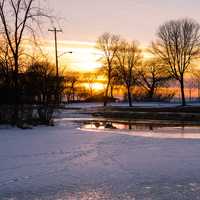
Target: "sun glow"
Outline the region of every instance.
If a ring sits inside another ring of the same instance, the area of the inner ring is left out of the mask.
[[[80,72],[92,72],[100,68],[101,66],[100,59],[103,55],[103,52],[95,48],[95,43],[90,42],[72,41],[58,41],[58,50],[59,66],[60,68],[64,68],[66,70]],[[55,59],[55,50],[54,41],[52,40],[47,40],[42,42],[42,48],[45,53],[47,53],[51,60],[52,60],[53,63]],[[141,45],[142,53],[143,57],[148,59],[152,57],[152,55],[148,52],[148,48],[145,46]]]
[[[101,67],[101,62],[100,64],[99,60],[102,55],[100,51],[95,48],[95,43],[84,42],[72,41],[58,41],[58,53],[59,63],[60,67],[68,68],[66,69],[72,71],[85,72],[89,72],[94,71],[99,68]],[[44,51],[53,59],[55,54],[54,41],[45,41],[43,47]]]
[[[92,84],[84,83],[84,86],[85,88],[90,90],[91,89],[98,92],[99,91],[104,91],[105,87],[105,85],[106,84],[97,82]]]

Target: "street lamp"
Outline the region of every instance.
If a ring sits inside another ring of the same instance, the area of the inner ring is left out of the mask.
[[[57,82],[56,91],[57,89],[56,94],[56,98],[58,101],[59,104],[60,100],[60,99],[58,91],[59,83],[59,69],[57,68],[59,68],[58,64],[59,66],[58,59],[59,57],[62,56],[62,55],[59,56],[58,57],[57,38],[57,34],[58,32],[62,32],[62,30],[60,29],[58,29],[54,27],[53,29],[50,29],[47,31],[52,32],[54,33],[55,47],[55,56],[56,64],[55,62],[56,66],[56,74]],[[63,54],[64,56],[64,54],[68,52],[64,52]],[[67,53],[71,53],[73,52],[69,52]]]
[[[58,59],[59,58],[66,54],[72,54],[74,52],[71,51],[67,51],[69,52],[63,52],[62,54],[58,55]]]

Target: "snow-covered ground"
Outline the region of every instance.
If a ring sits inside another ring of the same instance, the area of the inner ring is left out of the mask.
[[[2,127],[0,130],[0,199],[3,200],[120,200],[195,200],[200,199],[200,139],[175,139],[143,137],[129,134],[122,134],[118,133],[114,130],[108,133],[103,131],[94,132],[78,129],[80,124],[65,120],[57,120],[56,126],[52,127],[39,127],[29,130],[24,130]]]

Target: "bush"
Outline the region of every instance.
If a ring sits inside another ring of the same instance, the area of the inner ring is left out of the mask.
[[[54,110],[53,106],[39,106],[38,111],[38,115],[40,123],[48,125],[53,125],[52,119],[54,111]]]

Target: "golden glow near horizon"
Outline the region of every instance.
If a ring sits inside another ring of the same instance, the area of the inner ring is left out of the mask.
[[[97,82],[92,84],[92,89],[94,89],[94,91],[103,91],[105,89],[105,85],[106,84]],[[88,89],[90,89],[91,85],[90,87],[90,84],[86,83],[82,84]]]
[[[91,72],[101,67],[101,63],[98,61],[102,55],[101,51],[100,51],[95,48],[95,43],[84,42],[74,41],[58,41],[58,51],[59,63],[60,67],[65,68],[65,69],[70,71],[87,72]],[[54,41],[45,41],[42,48],[53,60],[55,53]]]
[[[60,67],[65,68],[65,69],[70,71],[87,72],[91,72],[101,67],[101,64],[99,60],[102,57],[103,53],[99,50],[95,48],[95,43],[90,42],[70,41],[58,41],[58,51],[59,63]],[[53,62],[55,58],[55,51],[54,42],[55,41],[52,40],[48,41],[44,41],[42,47],[42,48],[46,54],[47,53],[52,60],[53,58]],[[151,57],[150,53],[148,53],[146,47],[140,46],[143,51],[143,55],[146,59],[147,58]]]
[[[95,43],[88,42],[72,41],[58,41],[58,49],[59,65],[60,69],[63,69],[67,71],[73,71],[82,73],[87,72],[93,72],[101,67],[100,59],[103,55],[103,52],[95,48]],[[49,40],[51,41],[43,41],[42,49],[43,49],[45,53],[47,53],[52,60],[53,63],[55,59],[55,45],[53,40]],[[97,82],[92,85],[94,91],[103,91],[105,88],[105,83],[101,82]],[[147,53],[146,47],[141,46],[142,52],[143,57],[147,58],[151,56],[148,52]],[[105,79],[100,73],[98,79],[99,80],[103,80]],[[84,85],[88,90],[89,88],[89,84],[85,83]]]
[[[100,59],[103,55],[103,53],[99,50],[95,48],[95,43],[88,42],[72,41],[58,41],[58,45],[59,65],[59,69],[66,72],[69,71],[73,71],[82,73],[87,72],[93,72],[101,67]],[[50,58],[50,62],[54,63],[55,61],[55,45],[53,40],[42,40],[44,41],[39,41],[40,46],[42,50],[42,52]],[[92,87],[94,91],[103,91],[105,88],[105,77],[104,77],[99,73],[98,79],[96,83],[94,83]],[[30,41],[27,39],[24,43],[26,47],[26,51],[35,52],[39,51],[38,50],[36,46],[36,50],[33,43],[33,46]],[[147,46],[140,45],[144,59],[148,59],[152,57],[152,55],[148,50]],[[84,86],[88,89],[89,89],[89,84],[85,83],[84,82]],[[193,64],[197,69],[198,67],[199,69],[198,64]],[[68,52],[72,52],[72,54],[70,53]]]

